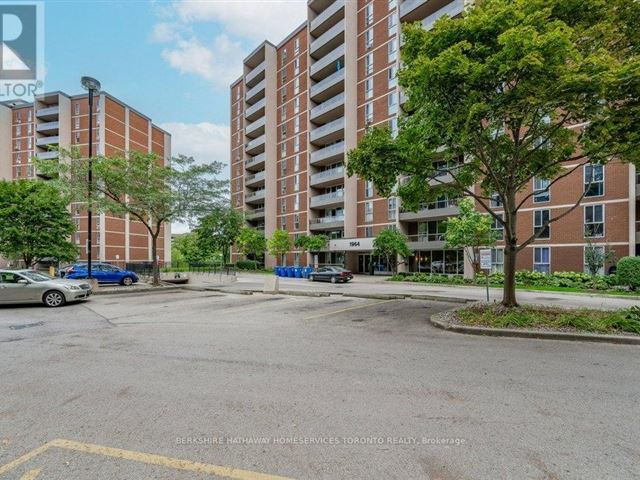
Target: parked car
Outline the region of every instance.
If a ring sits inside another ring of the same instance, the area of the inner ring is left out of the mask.
[[[90,284],[79,280],[55,278],[33,270],[0,270],[0,304],[44,303],[47,307],[60,307],[66,303],[89,298],[92,292]]]
[[[139,281],[138,276],[132,271],[122,269],[114,265],[98,262],[100,263],[92,263],[92,276],[100,283],[117,283],[122,285],[129,286]],[[88,276],[88,267],[86,263],[78,263],[62,268],[60,272],[60,277],[71,279],[86,279]]]
[[[322,267],[317,270],[309,274],[309,281],[329,281],[332,283],[336,283],[341,282],[345,283],[353,279],[353,275],[352,272],[341,267],[333,266],[329,266],[325,267]]]

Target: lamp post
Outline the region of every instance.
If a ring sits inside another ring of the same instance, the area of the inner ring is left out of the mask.
[[[87,265],[88,269],[88,279],[92,279],[92,236],[93,232],[92,217],[93,174],[92,169],[93,143],[93,95],[99,93],[101,86],[99,81],[91,77],[83,76],[81,79],[81,84],[84,89],[88,91],[89,122],[88,125],[89,130],[88,143],[88,162],[89,167],[88,172],[88,209],[87,213],[88,225],[88,230],[87,249],[88,261]]]

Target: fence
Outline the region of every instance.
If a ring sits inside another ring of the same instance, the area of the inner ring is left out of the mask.
[[[175,272],[214,273],[224,273],[228,275],[235,275],[236,271],[236,267],[232,264],[210,263],[203,262],[201,263],[177,262],[159,262],[159,266],[160,272]],[[132,271],[141,276],[151,276],[153,273],[153,262],[130,262],[125,265],[125,269]]]

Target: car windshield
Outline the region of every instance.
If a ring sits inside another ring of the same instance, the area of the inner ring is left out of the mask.
[[[48,281],[52,279],[53,278],[49,276],[38,272],[32,271],[23,271],[19,274],[27,278],[32,281],[37,282],[41,282]]]

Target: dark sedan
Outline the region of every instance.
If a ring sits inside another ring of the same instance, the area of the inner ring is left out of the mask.
[[[353,275],[352,272],[341,267],[332,266],[322,267],[316,271],[309,273],[309,281],[328,281],[332,283],[337,283],[341,282],[345,283],[353,279]]]

